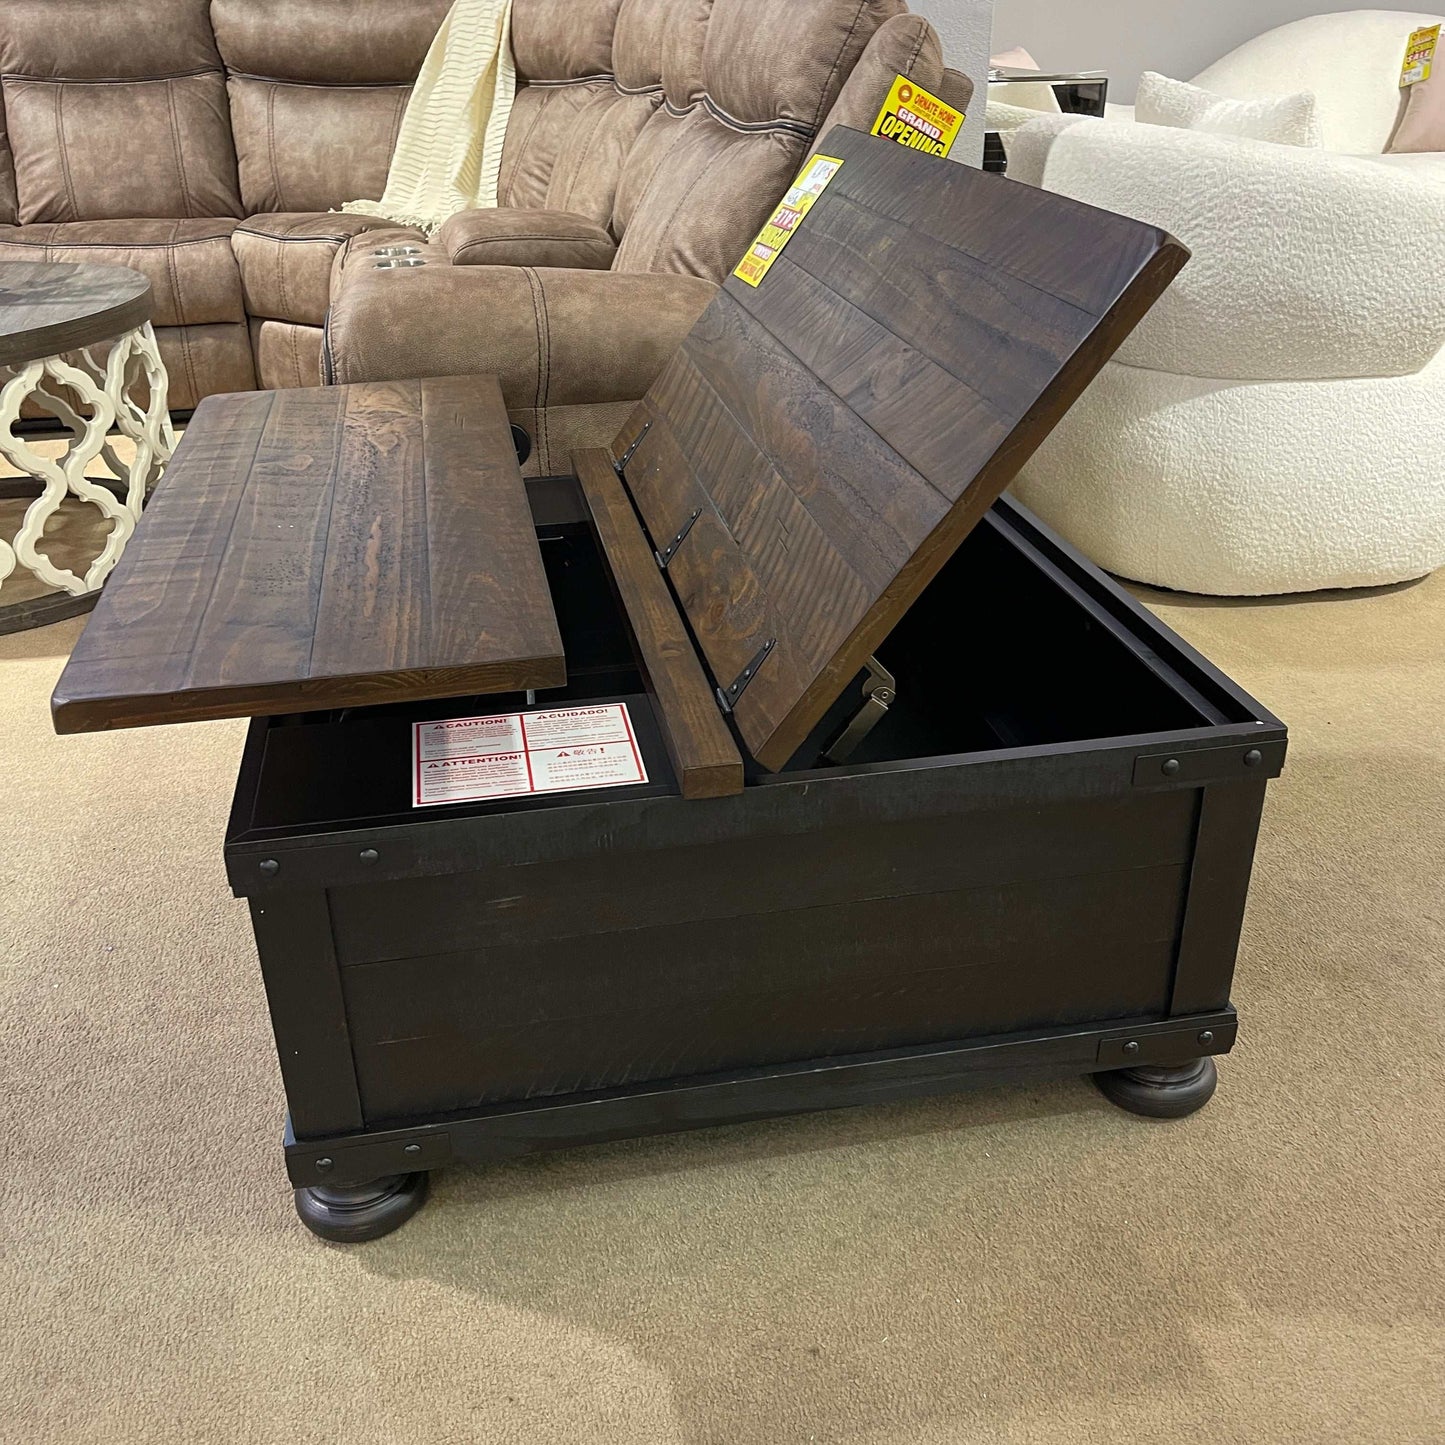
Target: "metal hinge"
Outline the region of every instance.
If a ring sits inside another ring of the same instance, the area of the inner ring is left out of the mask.
[[[863,689],[865,700],[861,708],[842,733],[824,754],[824,760],[837,764],[845,763],[887,714],[890,707],[897,697],[896,679],[875,657],[870,656],[865,663],[868,674]]]
[[[767,641],[731,686],[726,688],[719,688],[717,695],[720,706],[725,713],[731,713],[747,688],[755,678],[762,665],[776,646],[776,638]]]
[[[645,423],[640,433],[626,450],[620,459],[614,459],[613,465],[620,478],[623,473],[651,429],[652,421]]]
[[[665,571],[702,513],[700,508],[693,511],[681,529],[663,551],[654,552],[655,558],[660,568]]]

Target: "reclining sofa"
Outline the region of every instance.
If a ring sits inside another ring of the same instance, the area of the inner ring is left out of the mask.
[[[0,259],[111,262],[136,267],[153,282],[158,340],[171,376],[171,407],[185,412],[211,393],[483,370],[501,374],[510,410],[535,443],[531,470],[549,470],[576,447],[610,439],[766,218],[819,135],[839,123],[868,128],[897,72],[965,107],[970,82],[944,67],[937,33],[897,0],[515,0],[512,42],[522,88],[506,135],[499,209],[458,216],[434,236],[333,209],[352,198],[380,197],[411,86],[451,0],[0,0]],[[379,270],[376,250],[414,245],[424,266]]]

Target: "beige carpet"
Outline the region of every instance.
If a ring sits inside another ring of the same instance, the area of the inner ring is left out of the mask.
[[[399,1235],[359,1250],[322,1247],[294,1219],[278,1156],[281,1096],[245,913],[226,893],[219,847],[243,729],[227,724],[59,741],[49,734],[45,701],[79,623],[0,641],[0,1061],[4,1082],[3,1439],[16,1442],[515,1442],[519,1445],[1116,1445],[1116,1441],[1419,1445],[1445,1440],[1445,1288],[1441,1256],[1445,867],[1445,575],[1413,588],[1288,604],[1164,604],[1164,615],[1294,725],[1292,766],[1272,794],[1237,991],[1245,1028],[1214,1104],[1188,1122],[1154,1125],[1116,1112],[1082,1082],[799,1119],[595,1149],[442,1176],[431,1205]]]

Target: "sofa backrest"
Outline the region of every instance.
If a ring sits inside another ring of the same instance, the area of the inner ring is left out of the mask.
[[[327,211],[348,200],[381,198],[406,103],[428,49],[451,5],[448,0],[212,0],[211,13],[218,49],[228,71],[227,87],[238,162],[241,199],[245,213]]]
[[[28,222],[236,216],[241,205],[221,61],[210,26],[206,0],[6,0],[0,25],[0,80],[12,170],[0,177],[0,220]]]
[[[871,125],[896,73],[908,74],[926,88],[938,89],[943,71],[939,37],[922,17],[909,14],[903,0],[679,0],[663,39],[664,98],[628,155],[620,178],[611,225],[621,243],[614,269],[625,271],[683,272],[721,281],[746,250],[828,125],[836,120],[866,129]]]
[[[1201,73],[1193,83],[1222,96],[1242,100],[1285,95],[1304,90],[1315,93],[1325,149],[1350,153],[1380,154],[1395,131],[1401,105],[1400,71],[1412,31],[1441,23],[1442,16],[1409,11],[1363,10],[1310,16],[1255,37]]]
[[[611,221],[618,179],[628,152],[662,99],[661,49],[671,12],[689,9],[693,0],[515,0],[512,19],[512,45],[520,86],[508,128],[499,183],[499,203],[506,207],[574,212],[605,226]]]
[[[380,198],[411,86],[452,0],[0,0],[0,224],[110,219],[215,217],[330,210],[349,200]],[[505,143],[499,194],[503,206],[578,212],[615,232],[620,270],[685,272],[720,280],[754,236],[818,136],[835,121],[866,127],[898,71],[938,89],[943,75],[937,35],[900,0],[514,0],[513,47],[521,86]]]
[[[146,218],[239,217],[262,212],[328,210],[348,200],[380,198],[411,86],[452,0],[0,0],[0,223]]]

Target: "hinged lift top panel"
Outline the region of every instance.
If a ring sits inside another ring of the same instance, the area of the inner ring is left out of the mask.
[[[757,288],[731,277],[638,409],[612,451],[715,679],[753,756],[765,769],[781,769],[1184,264],[1187,248],[1157,228],[840,128],[821,147],[842,166]]]
[[[567,679],[562,645],[498,382],[490,377],[384,382],[348,387],[225,395],[204,400],[68,664],[51,705],[60,733],[222,718],[266,716],[563,685]]]

